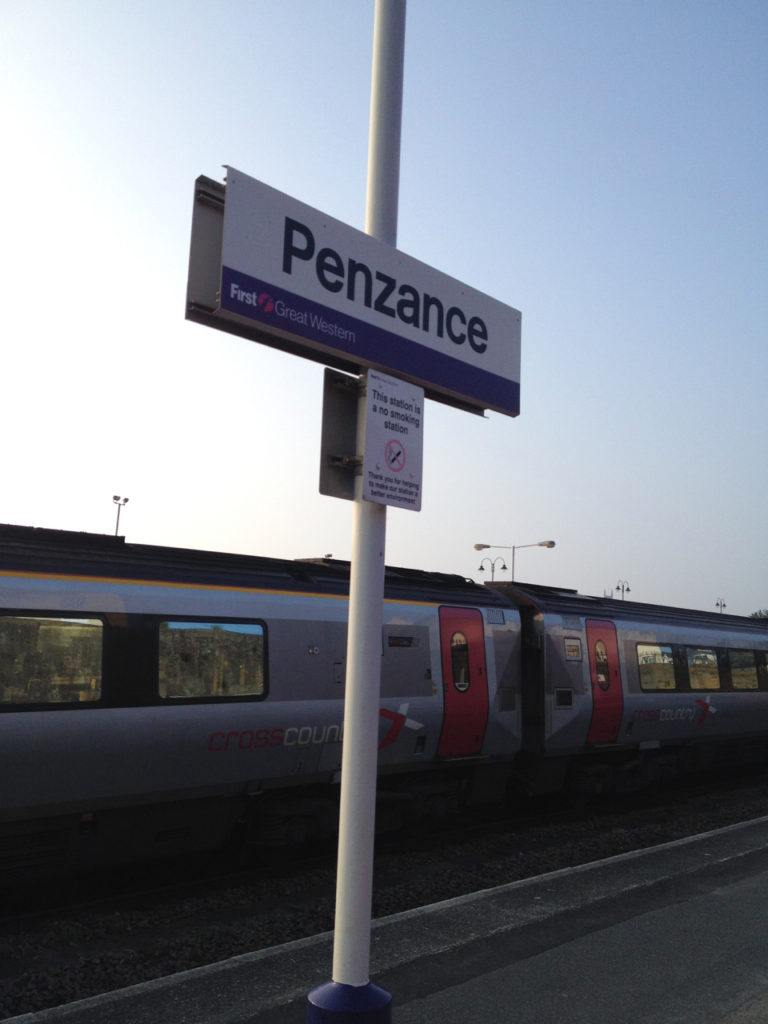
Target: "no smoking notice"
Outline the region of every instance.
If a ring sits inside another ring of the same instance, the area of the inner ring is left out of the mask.
[[[421,507],[424,390],[414,385],[386,376],[377,371],[368,371],[367,411],[363,468],[363,498],[369,501],[419,511]]]

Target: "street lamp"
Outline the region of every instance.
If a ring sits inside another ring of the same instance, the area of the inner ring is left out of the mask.
[[[619,580],[616,587],[616,590],[621,592],[622,601],[624,598],[625,592],[630,593],[630,587],[627,580]]]
[[[494,581],[496,563],[501,562],[501,568],[503,571],[507,569],[507,567],[502,556],[498,556],[492,559],[486,555],[481,561],[477,571],[484,572],[484,563],[487,562],[490,564],[491,572],[491,581]]]
[[[123,506],[128,503],[129,499],[130,498],[113,495],[113,501],[117,506],[117,514],[115,536],[117,536],[119,529],[120,513]]]
[[[722,615],[723,611],[727,606],[723,598],[719,598],[715,603],[719,610]]]
[[[510,568],[512,581],[514,581],[515,557],[515,551],[523,548],[539,546],[539,547],[554,548],[556,545],[554,540],[547,540],[529,544],[509,546],[511,545],[505,545],[475,544],[474,549],[478,551],[493,548],[511,548],[511,553]]]

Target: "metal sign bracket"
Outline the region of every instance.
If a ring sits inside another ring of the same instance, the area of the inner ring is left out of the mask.
[[[357,429],[359,396],[365,392],[365,380],[327,367],[324,374],[324,381],[319,491],[323,494],[354,501],[355,477],[362,474],[363,456],[357,453]]]

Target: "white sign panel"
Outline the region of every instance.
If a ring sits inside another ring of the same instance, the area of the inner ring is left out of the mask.
[[[227,168],[221,260],[220,308],[213,315],[254,327],[254,335],[272,334],[306,350],[327,355],[328,364],[380,369],[426,387],[428,394],[476,409],[489,409],[515,416],[519,413],[520,313],[358,230],[348,226],[232,168]]]
[[[423,424],[424,390],[414,385],[371,370],[368,375],[367,407],[363,469],[363,498],[369,501],[417,511],[421,510],[423,442]]]

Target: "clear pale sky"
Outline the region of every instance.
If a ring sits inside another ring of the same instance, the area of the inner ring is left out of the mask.
[[[483,578],[476,541],[501,545],[498,551],[551,538],[558,546],[517,551],[516,578],[601,595],[625,579],[635,599],[714,610],[718,598],[743,615],[768,605],[768,144],[768,5],[762,0],[409,0],[407,17],[398,248],[522,311],[521,415],[479,417],[427,402],[422,512],[388,511],[387,562]],[[323,367],[184,320],[193,184],[200,173],[220,180],[226,163],[358,228],[364,227],[373,0],[109,0],[0,0],[0,123],[2,127],[2,472],[0,522],[110,533],[116,528],[112,494],[130,497],[119,524],[127,540],[286,557],[350,556],[352,505],[317,493]]]

